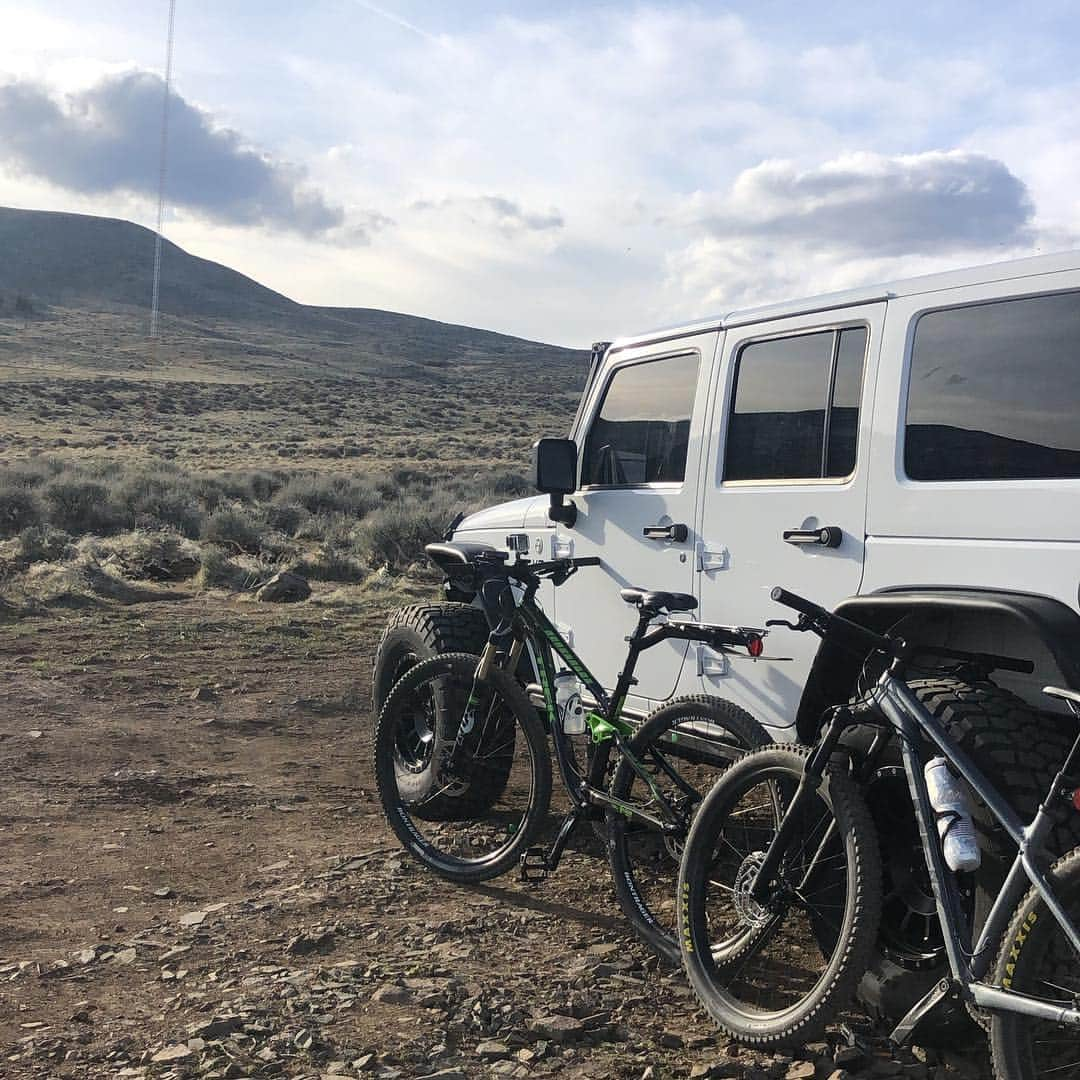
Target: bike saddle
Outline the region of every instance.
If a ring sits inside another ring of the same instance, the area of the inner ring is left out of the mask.
[[[653,591],[637,588],[625,588],[619,591],[621,598],[626,602],[640,608],[658,612],[662,611],[675,612],[691,611],[697,609],[697,601],[695,597],[688,594],[659,591]]]
[[[445,570],[450,571],[459,571],[465,566],[479,559],[493,560],[499,558],[504,562],[508,557],[508,553],[482,543],[444,543],[432,543],[425,546],[425,552],[432,561]]]

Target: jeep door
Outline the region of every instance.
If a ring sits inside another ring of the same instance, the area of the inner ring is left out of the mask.
[[[885,303],[875,303],[726,328],[709,440],[703,465],[705,484],[697,559],[702,617],[705,621],[754,626],[793,614],[770,601],[770,589],[778,584],[829,608],[859,591],[864,561],[867,469],[875,356],[879,350]],[[719,656],[704,647],[697,650],[698,675],[705,690],[736,701],[772,728],[794,725],[802,690],[819,642],[815,636],[780,630],[767,639],[765,658],[758,661]]]
[[[626,658],[626,637],[636,625],[636,611],[619,598],[619,589],[629,586],[681,592],[693,592],[696,501],[708,395],[718,333],[708,332],[658,344],[614,349],[586,405],[577,435],[580,461],[579,490],[571,497],[579,512],[573,528],[556,527],[556,550],[576,556],[600,556],[603,565],[581,570],[555,593],[556,623],[583,660],[606,687],[612,688]],[[667,641],[642,654],[637,670],[638,684],[630,703],[640,707],[670,697],[677,684],[688,644]]]

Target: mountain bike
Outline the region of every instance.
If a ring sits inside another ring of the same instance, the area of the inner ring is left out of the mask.
[[[599,557],[535,561],[481,544],[443,543],[427,545],[426,552],[458,586],[477,593],[492,628],[482,655],[442,654],[414,666],[394,685],[377,720],[375,738],[375,772],[382,805],[399,840],[420,862],[447,879],[465,883],[485,881],[518,866],[523,881],[539,882],[556,870],[572,834],[585,820],[603,824],[618,901],[639,935],[662,955],[677,963],[675,892],[679,855],[693,814],[718,772],[744,753],[769,741],[752,716],[730,703],[706,696],[678,699],[655,711],[638,729],[623,715],[639,654],[668,640],[703,642],[717,650],[755,657],[762,651],[761,631],[668,619],[697,607],[692,595],[627,588],[620,595],[637,610],[637,626],[627,639],[627,659],[609,695],[535,602],[537,591],[545,578],[559,586],[583,567],[600,565]],[[570,806],[548,846],[535,844],[548,815],[552,792],[552,749]],[[538,709],[517,676],[525,666],[536,669]]]
[[[685,846],[679,878],[679,923],[686,970],[701,1002],[724,1030],[743,1041],[762,1046],[804,1041],[817,1035],[847,1000],[866,966],[875,941],[882,900],[877,836],[858,787],[891,740],[898,739],[951,972],[911,1009],[892,1033],[895,1042],[907,1041],[919,1021],[948,998],[960,1001],[989,1026],[995,1073],[1000,1080],[1080,1076],[1080,847],[1055,862],[1045,848],[1057,817],[1080,811],[1080,732],[1031,822],[1026,823],[914,694],[905,676],[921,654],[988,670],[1034,671],[1028,660],[910,644],[897,636],[878,634],[782,589],[773,589],[773,598],[800,613],[798,622],[770,621],[880,659],[885,668],[853,702],[827,710],[816,745],[773,747],[747,754],[723,774],[700,808]],[[969,788],[1017,850],[1000,891],[977,933],[970,920],[960,884],[981,858],[966,799]],[[862,761],[842,754],[844,732],[856,725],[868,725],[875,734]],[[1049,687],[1043,692],[1063,701],[1080,720],[1080,693]]]

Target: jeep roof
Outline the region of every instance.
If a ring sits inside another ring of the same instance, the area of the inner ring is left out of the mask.
[[[922,294],[992,281],[1002,281],[1049,273],[1080,269],[1080,250],[1008,260],[957,270],[917,276],[888,283],[861,287],[767,305],[733,310],[725,315],[657,328],[647,332],[618,338],[613,341],[609,351],[778,318],[826,311],[903,296]]]

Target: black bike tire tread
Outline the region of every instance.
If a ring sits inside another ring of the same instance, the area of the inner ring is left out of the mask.
[[[818,999],[810,1010],[774,1033],[749,1035],[720,1023],[691,972],[696,956],[691,960],[684,950],[684,963],[694,992],[702,1006],[727,1033],[744,1045],[759,1047],[779,1047],[802,1044],[819,1037],[838,1013],[851,999],[874,950],[882,902],[880,865],[876,829],[869,811],[855,784],[833,767],[826,774],[835,815],[837,804],[834,789],[845,805],[844,814],[848,816],[855,864],[859,868],[855,875],[854,913],[851,920],[851,931],[845,940],[842,957],[833,976],[821,992],[814,995]],[[751,752],[725,772],[710,794],[709,799],[737,769],[752,768],[748,763],[767,754],[790,753],[801,758],[804,765],[812,750],[795,743],[765,747]],[[690,860],[687,856],[694,841],[695,824],[688,840],[679,880],[679,896],[683,896],[683,879]],[[684,911],[680,901],[680,941],[690,931],[683,926]],[[695,822],[704,821],[704,804]]]
[[[710,709],[722,714],[720,721],[752,749],[770,744],[771,740],[758,721],[748,711],[728,700],[707,694],[696,694],[676,698],[653,711],[636,731],[629,745],[630,751],[640,758],[644,747],[670,728],[681,712],[698,715]],[[610,811],[607,816],[607,852],[616,898],[635,935],[648,946],[662,959],[674,965],[681,961],[677,931],[670,935],[644,918],[625,875],[631,861],[625,850],[625,818]],[[609,789],[613,797],[624,799],[636,775],[624,758],[617,767]]]
[[[989,1018],[991,1056],[996,1080],[1033,1080],[1013,1069],[1008,1059],[1010,1051],[1018,1050],[1015,1024],[1024,1020],[1013,1015],[994,1011]],[[1011,958],[1012,943],[1019,941],[1028,914],[1042,905],[1045,918],[1052,920],[1052,916],[1045,913],[1045,904],[1035,888],[1031,887],[1018,904],[1003,936],[993,971],[993,984],[1000,986],[1007,973],[1005,966]],[[1049,873],[1056,897],[1068,906],[1067,890],[1071,884],[1080,889],[1080,880],[1070,883],[1069,877],[1080,878],[1080,848],[1076,848],[1056,862]]]
[[[511,707],[529,745],[536,786],[524,825],[503,854],[489,865],[452,870],[428,860],[414,844],[395,813],[400,804],[395,783],[390,785],[384,775],[386,766],[393,775],[392,754],[384,762],[380,749],[383,740],[393,737],[386,732],[396,695],[405,692],[406,679],[422,680],[425,675],[443,665],[461,663],[474,670],[479,662],[479,656],[463,653],[447,653],[432,657],[416,665],[396,684],[378,718],[375,735],[375,762],[376,784],[384,814],[391,829],[405,848],[421,863],[445,879],[464,884],[481,882],[501,875],[517,865],[521,854],[529,847],[544,823],[551,797],[552,777],[547,738],[532,706],[518,682],[498,668],[491,669],[490,680]]]

